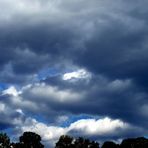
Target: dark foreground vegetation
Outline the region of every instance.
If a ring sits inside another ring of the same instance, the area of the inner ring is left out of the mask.
[[[55,148],[148,148],[148,139],[144,138],[145,137],[133,138],[125,139],[120,143],[122,144],[117,144],[112,141],[108,141],[104,142],[102,146],[97,142],[86,139],[81,137],[77,138],[74,138],[67,135],[64,135],[59,138],[59,140],[55,144]],[[10,142],[10,138],[8,137],[6,133],[0,133],[0,148],[44,148],[44,146],[41,142],[41,138],[40,135],[37,134],[32,132],[24,132],[22,136],[19,137],[19,142],[13,143],[15,142]]]

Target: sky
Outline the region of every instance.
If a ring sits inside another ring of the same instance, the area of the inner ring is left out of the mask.
[[[0,131],[6,131],[12,138],[18,137],[25,131],[30,131],[38,133],[42,138],[44,144],[48,147],[52,147],[58,139],[60,135],[67,134],[76,137],[81,136],[96,140],[99,142],[106,140],[120,141],[124,138],[131,137],[148,136],[148,53],[148,17],[147,0],[133,0],[129,1],[125,0],[66,0],[0,0]]]

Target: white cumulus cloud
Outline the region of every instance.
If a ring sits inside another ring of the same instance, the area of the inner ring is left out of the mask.
[[[45,124],[46,123],[38,122],[37,120],[29,118],[26,120],[23,126],[21,126],[21,132],[30,131],[40,134],[44,142],[49,144],[50,145],[54,145],[55,143],[61,135],[68,134],[72,131],[74,132],[74,131],[78,132],[79,135],[83,135],[87,136],[92,135],[99,135],[97,136],[104,135],[108,135],[114,133],[116,133],[116,129],[123,130],[128,130],[130,127],[130,125],[118,119],[113,120],[113,119],[107,117],[100,119],[97,120],[93,119],[83,119],[76,121],[72,123],[67,127],[53,126]]]
[[[78,70],[73,72],[67,73],[66,72],[63,76],[63,80],[71,80],[84,79],[90,79],[91,78],[91,74],[87,71],[84,69],[80,69]]]
[[[17,90],[14,86],[10,86],[8,89],[4,90],[2,94],[4,95],[8,94],[9,95],[15,96],[15,97],[19,95],[21,92],[17,91]]]
[[[108,134],[114,132],[115,132],[115,130],[119,128],[121,129],[125,129],[129,127],[129,125],[125,123],[120,120],[116,119],[117,120],[113,120],[107,117],[105,118],[96,120],[94,119],[83,119],[73,123],[70,125],[69,129],[72,130],[82,131],[85,134],[89,134],[87,135],[94,134],[100,135],[104,134]]]

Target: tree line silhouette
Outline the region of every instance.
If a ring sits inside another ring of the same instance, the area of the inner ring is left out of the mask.
[[[119,144],[114,143],[116,142],[110,141],[105,141],[102,146],[97,142],[92,140],[83,138],[84,137],[74,138],[73,137],[66,135],[62,135],[56,143],[54,148],[148,148],[148,139],[143,137],[135,138],[131,138],[125,139]],[[0,148],[44,148],[44,146],[41,142],[41,136],[33,132],[24,132],[22,136],[19,137],[19,142],[13,143],[15,142],[10,142],[10,139],[6,133],[0,133]]]

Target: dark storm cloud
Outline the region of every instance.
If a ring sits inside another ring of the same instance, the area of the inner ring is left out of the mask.
[[[94,35],[94,36],[90,41],[86,42],[86,49],[81,55],[79,59],[76,59],[76,61],[80,60],[80,64],[85,65],[89,70],[94,72],[97,73],[101,73],[112,79],[120,78],[123,79],[129,78],[134,79],[138,82],[142,82],[143,81],[147,82],[147,58],[147,47],[146,43],[147,39],[147,29],[145,28],[144,27],[142,31],[136,32],[127,32],[128,28],[122,27],[122,24],[119,24],[115,22],[110,26],[109,26],[102,31],[100,36],[99,32]]]
[[[104,77],[94,77],[88,82],[85,80],[81,80],[77,82],[64,81],[56,76],[56,78],[52,77],[52,82],[49,78],[46,82],[46,84],[44,87],[40,85],[36,86],[32,86],[32,88],[27,89],[23,92],[22,97],[28,100],[39,103],[43,105],[46,110],[42,110],[43,114],[48,114],[53,110],[53,114],[57,115],[56,112],[60,110],[61,114],[63,114],[66,112],[70,114],[81,114],[81,113],[93,115],[109,116],[115,119],[118,118],[134,125],[140,126],[147,127],[147,123],[146,119],[147,117],[143,114],[141,110],[143,105],[147,103],[147,93],[145,93],[138,91],[137,86],[130,80],[109,80]],[[66,100],[60,101],[61,94],[58,92],[67,92],[67,90],[71,90],[71,95],[65,97]],[[73,101],[71,98],[75,93],[80,95],[80,99]],[[58,100],[55,95],[60,95]],[[41,94],[33,94],[38,91]],[[58,89],[52,89],[56,87]],[[68,100],[66,97],[69,97]]]
[[[8,63],[8,62],[12,62],[14,69],[15,72],[19,73],[33,72],[37,70],[36,66],[37,64],[39,66],[42,64],[46,64],[47,60],[46,56],[47,56],[50,63],[53,59],[55,63],[54,58],[59,57],[62,52],[65,53],[65,50],[72,48],[73,37],[73,33],[67,29],[58,28],[58,26],[53,26],[55,27],[48,25],[49,26],[39,25],[41,26],[37,26],[26,28],[17,29],[9,28],[5,28],[5,30],[10,30],[9,34],[4,36],[3,35],[2,33],[0,36],[1,40],[1,49],[0,49],[2,53],[1,56],[1,63],[2,65]],[[41,59],[40,60],[40,56],[42,58],[44,55],[45,61]],[[3,40],[5,41],[4,45],[2,45]],[[32,58],[33,54],[37,57]],[[24,51],[28,49],[28,53]],[[36,65],[34,63],[31,62],[36,62]],[[23,69],[25,70],[23,72],[22,69]],[[39,65],[39,61],[41,64]],[[20,66],[21,70],[19,70]]]
[[[62,3],[60,2],[53,3],[53,17],[48,11],[50,3],[43,1],[45,2],[34,1],[35,7],[37,9],[42,10],[43,7],[49,14],[43,20],[41,19],[44,15],[44,11],[35,12],[29,7],[25,9],[29,11],[27,15],[26,12],[16,13],[21,11],[15,7],[13,15],[6,11],[3,15],[10,16],[10,20],[5,20],[0,26],[1,33],[0,38],[1,63],[1,68],[6,64],[10,63],[12,66],[13,73],[24,75],[37,73],[42,68],[49,66],[53,66],[63,62],[64,60],[73,61],[78,66],[84,67],[97,74],[100,73],[114,79],[119,78],[134,78],[139,83],[146,85],[147,80],[142,78],[148,74],[146,69],[147,65],[147,45],[146,47],[147,39],[147,23],[146,19],[140,19],[139,16],[146,16],[146,9],[145,7],[146,1],[142,4],[137,2],[136,4],[119,1],[117,3],[105,1],[103,2],[99,1],[87,2],[81,1],[79,2],[79,6],[77,6],[77,2],[70,2],[66,1]],[[27,5],[30,2],[25,1],[19,4]],[[40,14],[40,17],[36,17],[35,13]],[[27,55],[24,50],[29,50]],[[74,13],[76,9],[80,13]],[[14,21],[15,17],[19,18]],[[56,12],[57,8],[60,12]],[[54,14],[56,18],[53,18]]]
[[[1,75],[0,73],[1,82],[12,83],[16,83],[20,84],[29,82],[33,80],[33,76],[39,72],[41,70],[45,68],[52,67],[59,65],[60,65],[64,66],[66,62],[65,61],[67,56],[70,51],[71,53],[73,49],[75,45],[74,45],[77,41],[76,36],[77,38],[77,35],[67,28],[63,28],[56,25],[53,25],[55,26],[49,24],[45,25],[42,24],[42,25],[30,27],[22,26],[19,28],[14,28],[18,26],[16,26],[13,28],[8,28],[0,29],[0,30],[5,33],[0,34],[0,49],[1,53],[0,57],[0,61]],[[14,76],[17,74],[17,77]]]
[[[24,0],[21,2],[15,0],[20,7],[16,7],[12,2],[8,0],[5,2],[0,2],[1,6],[8,7],[0,16],[0,68],[0,82],[15,84],[20,87],[25,81],[25,84],[31,84],[41,71],[47,68],[52,68],[57,67],[62,71],[57,76],[47,77],[37,84],[33,84],[29,87],[23,88],[18,96],[10,96],[6,99],[0,98],[1,103],[10,106],[10,111],[4,108],[4,112],[8,119],[15,118],[20,118],[16,110],[21,108],[26,115],[33,115],[38,114],[45,117],[49,121],[48,117],[51,116],[52,119],[64,114],[68,115],[75,114],[77,115],[81,113],[102,116],[108,116],[114,119],[120,119],[134,126],[139,127],[148,128],[147,122],[148,114],[148,92],[147,94],[148,80],[147,76],[148,74],[148,31],[147,27],[148,23],[147,19],[148,15],[147,5],[148,1],[116,1],[100,0],[89,1],[85,0],[73,1],[63,0],[65,1],[47,2],[33,1],[34,6],[29,5],[31,2]],[[88,70],[92,76],[89,80],[85,79],[79,79],[73,82],[62,79],[63,73],[68,70],[83,69]],[[138,130],[132,135],[140,133],[147,133],[137,129]],[[14,114],[8,114],[14,109]],[[4,115],[0,111],[0,117]],[[125,135],[131,134],[127,131]],[[4,124],[0,122],[3,128]],[[7,125],[8,121],[4,123]],[[14,9],[8,9],[9,7]]]

